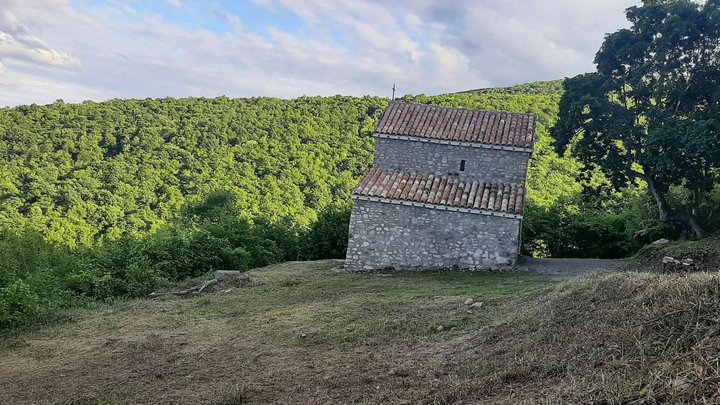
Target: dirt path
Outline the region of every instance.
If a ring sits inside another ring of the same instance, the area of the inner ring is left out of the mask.
[[[606,259],[543,259],[524,257],[518,262],[518,269],[534,271],[548,275],[557,280],[564,280],[586,274],[595,271],[605,270],[606,271],[619,271],[629,264],[629,259],[612,260]]]

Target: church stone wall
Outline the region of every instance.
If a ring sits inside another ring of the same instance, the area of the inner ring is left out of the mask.
[[[455,175],[461,179],[475,179],[495,182],[524,184],[527,175],[528,163],[530,156],[529,152],[503,150],[455,145],[442,144],[412,140],[381,138],[375,137],[375,165],[383,169],[404,172],[414,172],[441,175]],[[461,160],[465,160],[465,171],[460,171]]]
[[[512,269],[517,259],[521,223],[520,219],[411,206],[384,202],[355,199],[350,224],[346,269],[353,271],[369,271],[386,269],[411,270],[440,269],[476,270],[493,270]]]

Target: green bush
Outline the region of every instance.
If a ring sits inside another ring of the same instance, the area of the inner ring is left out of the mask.
[[[38,295],[33,292],[30,286],[21,279],[17,279],[13,283],[6,287],[0,289],[0,328],[11,328],[27,324],[33,321],[40,312],[39,299]]]
[[[329,259],[344,259],[346,254],[347,248],[348,234],[351,211],[351,206],[345,205],[343,206],[331,207],[322,212],[318,219],[309,230],[304,240],[306,248],[306,258],[310,260]]]
[[[526,209],[523,227],[523,254],[542,257],[617,258],[630,257],[644,245],[662,237],[676,237],[680,235],[680,229],[676,226],[661,223],[655,220],[655,208],[650,198],[641,190],[626,190],[600,198],[586,193],[560,199],[550,206],[542,207],[530,202]]]
[[[246,270],[288,260],[342,256],[346,247],[349,209],[342,208],[324,211],[314,226],[306,227],[287,221],[271,221],[259,218],[252,220],[245,218],[232,193],[221,191],[211,193],[204,199],[183,209],[181,217],[151,233],[139,237],[127,236],[92,246],[69,248],[51,244],[31,230],[0,232],[0,253],[3,259],[0,263],[0,328],[12,328],[28,324],[58,309],[95,301],[145,296],[170,282],[198,276],[214,269]]]

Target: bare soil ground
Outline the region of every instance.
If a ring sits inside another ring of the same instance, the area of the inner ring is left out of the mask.
[[[503,274],[422,274],[366,275],[341,272],[336,261],[282,264],[250,272],[255,281],[250,287],[230,288],[200,297],[163,300],[134,300],[100,309],[71,311],[64,323],[0,339],[0,404],[58,403],[63,404],[221,404],[270,403],[317,404],[340,403],[446,404],[565,403],[717,403],[720,399],[720,340],[718,333],[720,277],[703,273],[687,276],[618,273],[592,276],[559,283],[538,272]],[[481,308],[471,308],[464,302],[469,298],[484,302]]]

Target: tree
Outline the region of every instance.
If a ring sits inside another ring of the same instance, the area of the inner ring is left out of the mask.
[[[704,197],[717,184],[720,153],[720,0],[698,3],[688,0],[645,0],[642,6],[627,9],[626,14],[633,27],[608,35],[596,56],[597,72],[578,76],[565,82],[565,95],[561,99],[559,120],[554,129],[558,148],[562,150],[568,147],[591,170],[599,167],[617,188],[630,184],[645,184],[656,201],[660,220],[685,223],[699,239],[704,236],[703,221],[698,209]],[[684,186],[692,192],[693,197],[687,208],[672,205],[667,196],[671,186]]]

